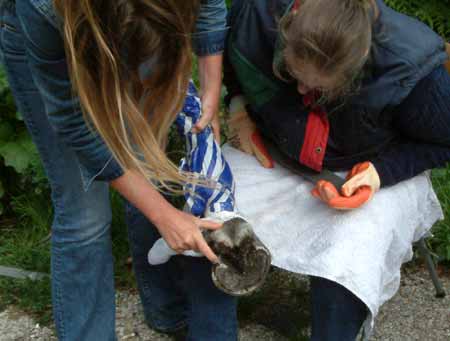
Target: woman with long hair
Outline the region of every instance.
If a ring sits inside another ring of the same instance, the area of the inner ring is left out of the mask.
[[[146,254],[152,243],[161,235],[173,249],[180,253],[190,249],[200,251],[213,263],[218,259],[205,242],[199,228],[218,229],[219,224],[203,220],[176,209],[160,193],[159,189],[168,190],[192,180],[189,174],[180,172],[165,154],[169,128],[183,104],[191,74],[192,46],[199,57],[199,69],[203,106],[202,118],[193,129],[198,132],[210,123],[218,137],[217,111],[221,84],[221,55],[226,28],[225,22],[226,10],[224,1],[130,0],[111,1],[107,0],[6,0],[1,2],[1,56],[16,102],[41,156],[50,182],[55,215],[52,230],[52,294],[54,318],[60,340],[114,340],[115,336],[113,261],[111,252],[109,186],[120,192],[129,202],[126,210],[135,272],[147,322],[151,327],[164,332],[174,332],[188,324],[189,330],[188,338],[194,340],[236,340],[235,300],[215,289],[210,280],[210,262],[200,259],[192,259],[178,263],[173,261],[157,267],[146,267]],[[226,319],[221,314],[225,311],[229,312]]]

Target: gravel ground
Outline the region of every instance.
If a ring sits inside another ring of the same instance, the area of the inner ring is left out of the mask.
[[[378,316],[376,326],[371,341],[401,341],[405,340],[436,341],[450,341],[450,276],[448,272],[440,275],[448,294],[445,299],[435,299],[434,294],[434,289],[425,269],[407,267],[404,271],[401,287],[396,296],[383,306]],[[299,279],[288,274],[275,272],[270,279],[271,284],[255,297],[243,300],[240,306],[240,317],[241,323],[240,340],[277,341],[300,340],[305,339],[309,328],[305,321],[303,327],[299,327],[299,320],[307,321],[308,313],[304,303],[307,298],[307,285],[304,279]],[[121,292],[117,296],[117,332],[119,340],[135,340],[168,341],[172,339],[152,331],[145,326],[139,304],[139,299],[135,293]],[[11,306],[6,310],[0,313],[0,341],[21,340],[56,340],[51,328],[38,326],[30,317]],[[278,288],[275,295],[270,295],[268,300],[267,293],[272,293],[273,288]]]

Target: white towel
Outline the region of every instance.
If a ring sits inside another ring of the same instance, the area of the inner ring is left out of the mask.
[[[395,294],[399,287],[401,265],[412,258],[412,244],[426,234],[436,221],[443,218],[441,207],[426,173],[392,187],[380,190],[369,203],[358,209],[350,211],[339,211],[330,208],[310,194],[313,185],[287,170],[277,166],[273,169],[266,169],[259,165],[255,158],[226,145],[221,149],[232,170],[236,185],[236,205],[241,213],[250,222],[259,238],[272,251],[273,265],[292,272],[323,277],[341,284],[352,292],[366,304],[371,313],[366,323],[366,336],[370,334],[374,319],[381,305]]]

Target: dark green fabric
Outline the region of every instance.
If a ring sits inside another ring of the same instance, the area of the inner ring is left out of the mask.
[[[256,66],[251,63],[240,53],[230,39],[229,48],[229,56],[235,70],[238,80],[246,98],[249,102],[252,105],[256,108],[261,108],[266,103],[276,96],[280,88],[277,83],[264,75]]]

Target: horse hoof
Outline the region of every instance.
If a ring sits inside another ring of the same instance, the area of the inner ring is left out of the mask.
[[[262,243],[254,233],[250,225],[244,220],[240,218],[234,218],[224,223],[223,228],[217,231],[213,231],[207,234],[205,238],[212,249],[219,257],[220,263],[213,266],[212,271],[212,279],[216,287],[228,294],[235,296],[242,296],[251,294],[262,286],[265,281],[271,265],[271,256],[269,251]]]

